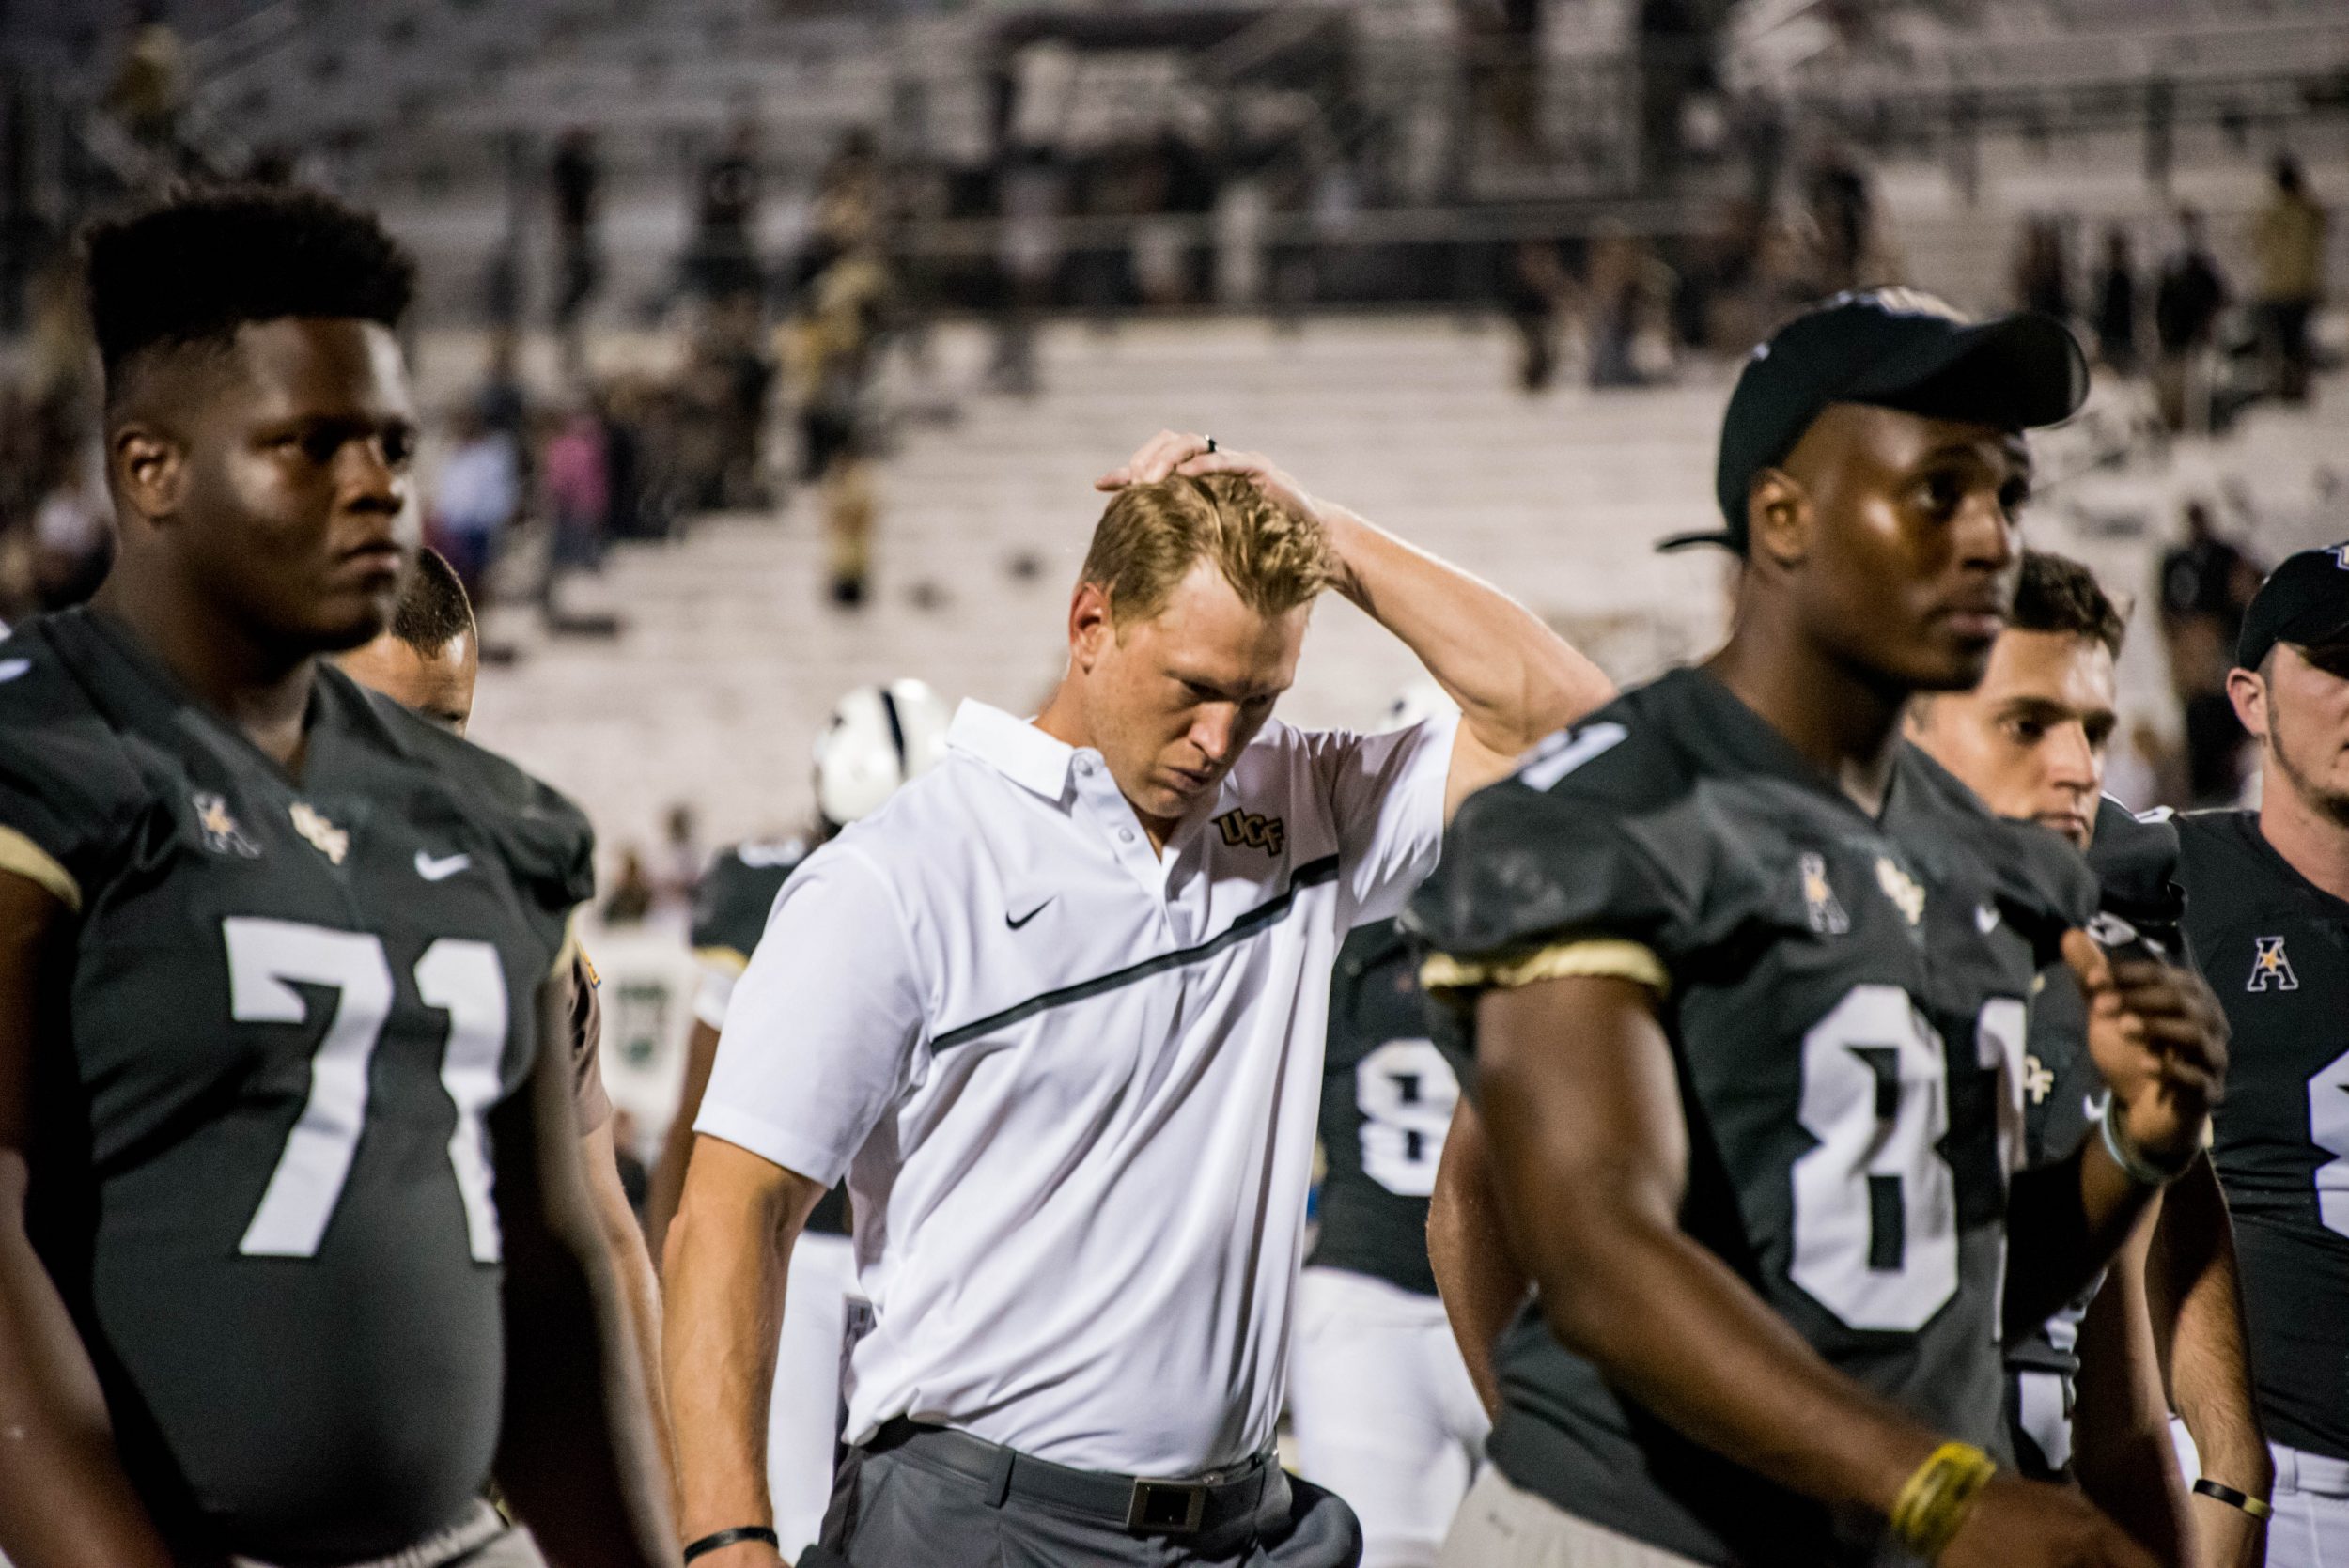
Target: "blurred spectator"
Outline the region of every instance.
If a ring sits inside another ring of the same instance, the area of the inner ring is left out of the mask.
[[[104,105],[143,147],[170,163],[177,163],[179,121],[188,100],[186,54],[177,31],[167,23],[163,0],[141,0],[128,47],[105,95]]]
[[[1652,333],[1667,311],[1673,289],[1672,274],[1656,256],[1651,241],[1618,225],[1610,226],[1590,244],[1588,286],[1589,383],[1595,388],[1640,386],[1655,379],[1651,365],[1642,365],[1642,344],[1653,346]]]
[[[855,128],[846,133],[818,176],[814,221],[817,266],[823,265],[842,251],[878,239],[883,202],[881,172],[874,137],[869,130]]]
[[[2154,315],[2158,357],[2155,373],[2156,401],[2165,425],[2173,431],[2209,429],[2209,359],[2219,317],[2230,292],[2207,248],[2200,212],[2184,207],[2177,213],[2179,242],[2163,263],[2155,289]]]
[[[691,804],[679,801],[670,807],[664,821],[663,861],[656,891],[656,904],[663,909],[689,913],[706,862],[698,837],[696,814]]]
[[[748,117],[736,120],[722,149],[704,163],[699,173],[695,202],[696,228],[688,270],[692,287],[708,299],[719,301],[746,294],[755,297],[761,290],[764,277],[755,254],[755,232],[761,195],[757,128]]]
[[[2172,686],[2184,714],[2186,788],[2190,805],[2231,804],[2242,784],[2241,753],[2246,737],[2226,692],[2226,675],[2232,663],[2243,615],[2262,579],[2260,567],[2237,547],[2217,536],[2208,506],[2197,500],[2186,507],[2186,539],[2164,554],[2160,566],[2160,620],[2169,658]]]
[[[599,570],[610,520],[611,483],[604,425],[592,406],[583,400],[570,409],[546,442],[541,461],[542,490],[552,522],[546,572],[542,581],[541,604],[551,615],[554,611],[558,579],[577,570]]]
[[[521,481],[514,443],[504,432],[491,428],[477,407],[459,407],[452,422],[453,447],[439,472],[433,502],[433,543],[454,567],[476,605],[487,603],[487,576],[502,535],[519,512]]]
[[[844,607],[859,606],[866,596],[875,504],[869,465],[875,444],[870,396],[889,305],[890,279],[876,252],[867,246],[845,254],[810,283],[787,334],[788,353],[801,416],[803,478],[820,488],[833,601]]]
[[[2108,229],[2105,239],[2105,258],[2096,288],[2093,323],[2099,352],[2104,363],[2118,375],[2133,376],[2139,368],[2139,315],[2138,289],[2129,238],[2126,231],[2117,225]]]
[[[1494,127],[1503,147],[1519,159],[1536,156],[1541,151],[1540,118],[1542,0],[1454,0],[1461,30],[1470,103],[1475,113]]]
[[[1530,394],[1548,389],[1555,373],[1561,313],[1575,294],[1575,285],[1553,242],[1527,241],[1516,246],[1501,287],[1502,309],[1519,339],[1517,380],[1522,390]]]
[[[2021,308],[2038,311],[2069,322],[2072,316],[2068,259],[2061,221],[2048,216],[2033,216],[2026,219],[2019,236],[2012,271],[2012,284],[2015,300]]]
[[[114,524],[98,453],[78,451],[62,465],[57,479],[33,516],[34,587],[42,609],[54,610],[83,602],[96,590],[111,565],[115,544]]]
[[[1063,259],[1059,221],[1067,200],[1067,178],[1050,148],[1034,147],[1007,154],[997,176],[998,252],[1003,292],[988,380],[991,389],[1018,396],[1031,396],[1037,388],[1034,345],[1035,313],[1050,303]]]
[[[767,409],[775,371],[760,341],[760,307],[755,294],[738,293],[715,303],[694,350],[694,360],[689,372],[691,399],[706,422],[706,439],[692,443],[696,466],[695,501],[700,506],[716,509],[764,507],[770,504],[764,466]]]
[[[2259,279],[2256,307],[2270,386],[2287,402],[2299,403],[2307,400],[2311,350],[2309,328],[2311,316],[2322,296],[2326,214],[2308,193],[2300,165],[2291,155],[2281,155],[2272,166],[2273,193],[2256,219],[2252,241]]]
[[[474,409],[484,427],[506,439],[519,454],[529,432],[530,416],[529,395],[519,371],[520,345],[516,333],[503,328],[492,334],[483,382],[474,396]]]
[[[1818,237],[1819,293],[1831,295],[1890,279],[1866,277],[1871,236],[1875,225],[1874,204],[1867,179],[1845,149],[1830,144],[1813,161],[1806,179],[1805,205]]]
[[[607,927],[642,924],[653,910],[656,893],[639,851],[631,846],[622,851],[620,868],[599,911],[600,922]]]
[[[565,340],[567,356],[576,367],[578,354],[571,330],[599,284],[601,270],[600,247],[598,232],[601,166],[591,130],[575,125],[563,133],[551,165],[550,181],[555,218],[559,275],[554,306],[554,322]]]

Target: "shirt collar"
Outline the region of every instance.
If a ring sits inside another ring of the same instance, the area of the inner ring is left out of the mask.
[[[948,748],[967,753],[1013,782],[1050,801],[1058,802],[1065,794],[1075,749],[1041,730],[1034,724],[976,700],[965,699],[957,709],[946,737]]]

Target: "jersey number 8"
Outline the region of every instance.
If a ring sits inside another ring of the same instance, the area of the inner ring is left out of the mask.
[[[1955,1174],[1938,1147],[1949,1130],[1948,1065],[1943,1041],[1903,989],[1881,983],[1855,986],[1803,1036],[1799,1121],[1818,1143],[1793,1164],[1793,1257],[1789,1271],[1793,1281],[1853,1329],[1913,1331],[1922,1327],[1956,1292],[1959,1278]],[[1993,999],[1983,1009],[1976,1028],[1979,1063],[2001,1074],[2004,1102],[2015,1101],[2001,1126],[2001,1154],[2011,1170],[2019,1109],[2019,1067],[2027,1012],[2018,999]]]
[[[366,1115],[371,1061],[393,1004],[393,977],[381,939],[375,936],[250,916],[225,920],[232,1019],[241,1022],[302,1023],[306,1002],[292,982],[334,988],[334,1012],[313,1057],[309,1093],[239,1247],[243,1256],[315,1257],[350,1171]],[[500,1094],[499,1071],[507,1034],[508,997],[496,948],[475,939],[441,938],[426,950],[412,971],[421,1001],[449,1016],[449,1035],[440,1079],[458,1113],[448,1153],[466,1216],[471,1256],[478,1263],[495,1263],[502,1254],[483,1116]]]
[[[1426,1038],[1388,1040],[1363,1057],[1356,1070],[1357,1104],[1361,1115],[1361,1164],[1364,1174],[1387,1190],[1404,1198],[1426,1198],[1433,1193],[1438,1164],[1458,1094],[1457,1078],[1439,1049]]]

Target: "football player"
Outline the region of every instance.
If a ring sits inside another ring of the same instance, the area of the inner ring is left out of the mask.
[[[613,1109],[602,1080],[598,977],[584,952],[574,947],[568,980],[568,1032],[582,1166],[602,1241],[617,1280],[654,1424],[657,1453],[665,1467],[671,1457],[661,1376],[658,1286],[645,1235],[620,1178],[612,1126]],[[335,658],[345,674],[461,737],[469,727],[479,665],[477,622],[461,581],[445,558],[429,547],[421,547],[387,628],[370,641]]]
[[[1999,819],[1898,732],[1911,692],[1972,687],[2005,623],[2020,562],[2014,518],[2030,487],[2021,430],[2067,418],[2088,384],[2079,349],[2061,322],[2029,314],[1970,326],[1921,295],[1845,295],[1788,323],[1746,365],[1725,418],[1716,489],[1742,568],[1731,639],[1704,667],[1669,673],[1539,747],[1514,777],[1468,801],[1408,918],[1433,944],[1425,979],[1450,1003],[1439,1019],[1473,1051],[1476,1106],[1505,1242],[1536,1287],[1494,1350],[1501,1393],[1489,1457],[1445,1545],[1446,1564],[1867,1562],[2148,1565],[2155,1560],[2077,1491],[2019,1479],[2006,1460],[2001,1324],[2036,1324],[2080,1289],[2200,1144],[2225,1051],[2170,970],[2100,951],[2085,934],[2095,884],[2075,852],[2052,834]],[[2024,1031],[2033,977],[2061,952],[2080,971],[2112,1100],[2099,1135],[2065,1162],[2014,1176]]]
[[[411,293],[412,264],[371,220],[310,193],[226,191],[183,198],[91,235],[87,286],[106,381],[105,451],[122,549],[94,603],[21,627],[0,660],[0,1546],[20,1568],[217,1561],[531,1564],[538,1558],[631,1568],[676,1560],[642,1397],[577,1162],[567,1052],[538,1047],[559,1026],[569,911],[591,892],[588,825],[559,795],[356,684],[319,657],[365,643],[386,625],[415,541],[412,407],[395,328]],[[508,1525],[483,1498],[492,1474],[528,1531]]]
[[[2102,1288],[2009,1346],[2022,1472],[2050,1481],[2068,1471],[2141,1541],[2174,1550],[2189,1534],[2208,1568],[2258,1562],[2261,1528],[2252,1515],[2205,1498],[2192,1503],[2193,1529],[2181,1528],[2186,1498],[2171,1460],[2161,1364],[2212,1475],[2248,1495],[2267,1495],[2270,1466],[2250,1389],[2231,1231],[2209,1161],[2200,1159],[2162,1198],[2151,1251],[2135,1240]],[[2176,831],[2165,822],[2141,822],[2102,792],[2108,743],[2117,722],[2115,664],[2125,623],[2087,567],[2060,556],[2027,551],[2013,613],[1981,683],[1969,691],[1920,695],[1908,707],[1908,735],[2002,816],[2038,820],[2080,846],[2099,878],[2103,912],[2170,954],[2183,955]],[[2024,1070],[2027,1160],[2034,1166],[2065,1157],[2093,1132],[2105,1088],[2080,1045],[2082,999],[2066,968],[2051,968],[2033,1012]],[[2075,1386],[2080,1392],[2076,1443],[2073,1414]],[[2217,1004],[2197,986],[2204,1009]]]
[[[735,983],[747,967],[781,888],[813,848],[879,806],[898,785],[930,767],[942,753],[951,712],[926,683],[902,679],[851,691],[839,701],[814,751],[817,820],[812,836],[738,845],[717,854],[696,890],[691,939],[702,970],[679,1104],[652,1182],[651,1220],[655,1238],[662,1237],[680,1193],[693,1138],[692,1126],[708,1079]],[[788,1560],[817,1538],[832,1488],[840,1421],[838,1386],[853,1280],[846,1183],[833,1187],[814,1209],[790,1260],[767,1447],[770,1495],[782,1548]]]
[[[1301,1276],[1288,1396],[1300,1475],[1349,1500],[1365,1537],[1362,1568],[1430,1568],[1470,1479],[1490,1423],[1451,1333],[1427,1255],[1428,1201],[1459,1089],[1455,1072],[1429,1038],[1416,952],[1395,921],[1359,926],[1341,946],[1331,989],[1318,1132],[1327,1166],[1319,1188],[1318,1232]],[[1390,730],[1419,722],[1440,696],[1431,685],[1406,694],[1390,713]]]
[[[2277,567],[2248,608],[2227,689],[2260,753],[2262,791],[2259,810],[2197,813],[2178,817],[2191,947],[2233,1027],[2233,1066],[2212,1152],[2234,1220],[2257,1394],[2276,1467],[2266,1560],[2279,1568],[2311,1568],[2349,1561],[2349,544],[2295,553]],[[2213,1501],[2260,1514],[2267,1507],[2258,1491],[2202,1454],[2195,1491]]]

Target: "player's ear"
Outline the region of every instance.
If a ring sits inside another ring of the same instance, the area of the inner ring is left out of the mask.
[[[2230,671],[2227,677],[2227,692],[2235,714],[2247,732],[2255,739],[2264,741],[2268,734],[2267,684],[2263,672],[2236,667]]]
[[[115,427],[110,434],[107,456],[115,492],[149,524],[163,521],[179,509],[187,485],[186,448],[179,439],[150,424],[133,419]]]
[[[1811,508],[1802,483],[1782,470],[1771,467],[1755,474],[1750,486],[1748,498],[1749,560],[1766,559],[1782,568],[1797,565],[1807,555]]]
[[[1072,663],[1079,671],[1090,673],[1105,646],[1115,635],[1107,591],[1098,583],[1081,581],[1072,598],[1069,617],[1069,639]]]

